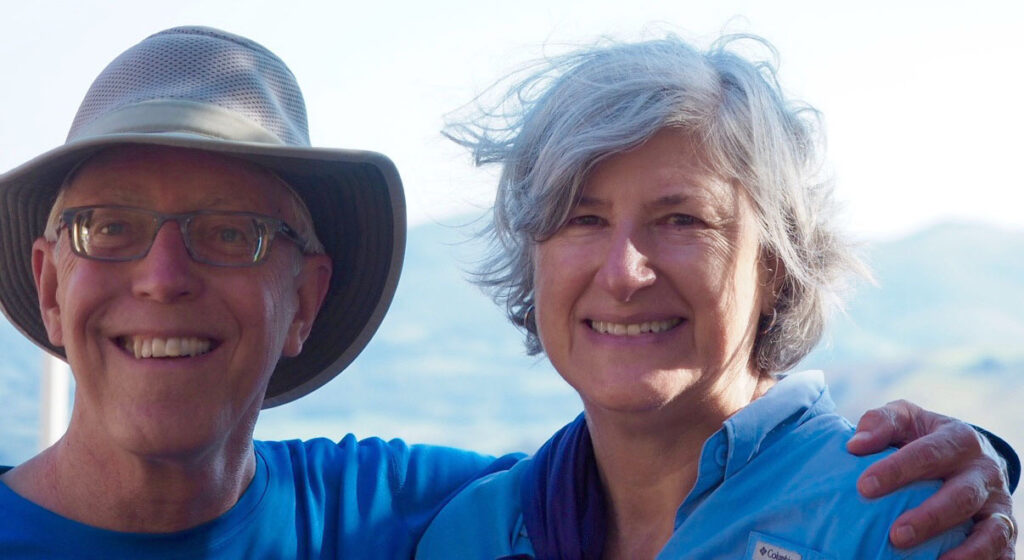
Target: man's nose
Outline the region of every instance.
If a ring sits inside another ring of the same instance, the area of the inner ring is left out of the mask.
[[[192,296],[198,293],[201,283],[196,273],[197,264],[190,255],[180,227],[176,221],[167,221],[160,227],[146,256],[136,262],[133,281],[133,290],[136,296],[163,302],[172,302],[178,299]]]
[[[597,274],[597,280],[617,301],[629,302],[636,292],[654,283],[656,276],[655,270],[651,265],[649,251],[644,250],[639,233],[634,231],[622,231],[614,234],[610,241],[600,269]]]

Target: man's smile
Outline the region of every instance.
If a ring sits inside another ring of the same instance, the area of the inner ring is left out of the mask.
[[[162,337],[140,336],[121,336],[116,339],[117,344],[137,359],[198,356],[209,352],[214,343],[210,339],[199,337]]]

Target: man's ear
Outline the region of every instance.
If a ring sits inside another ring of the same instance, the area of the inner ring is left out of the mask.
[[[55,260],[55,249],[56,245],[41,237],[33,242],[32,253],[32,266],[41,314],[50,343],[56,346],[63,346],[63,337],[61,321],[61,312],[57,298],[57,274]]]
[[[296,278],[298,294],[298,307],[289,328],[282,352],[284,356],[293,357],[299,354],[305,341],[308,337],[315,319],[324,300],[329,286],[332,270],[331,259],[326,255],[305,255],[300,270]]]

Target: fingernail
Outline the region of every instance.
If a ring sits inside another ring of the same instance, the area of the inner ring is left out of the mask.
[[[868,439],[870,433],[866,432],[857,432],[849,439],[848,444],[859,442],[863,440]]]
[[[861,486],[862,493],[869,497],[876,495],[880,489],[880,483],[876,476],[868,476],[867,478],[863,479],[860,486]]]
[[[894,544],[909,544],[915,537],[916,533],[913,527],[909,525],[902,525],[895,529],[894,537],[897,542]]]

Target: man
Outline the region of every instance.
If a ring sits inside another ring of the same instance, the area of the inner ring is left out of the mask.
[[[37,344],[67,359],[78,384],[69,430],[54,446],[0,476],[0,549],[9,557],[141,558],[409,558],[423,529],[446,498],[468,480],[512,464],[515,455],[496,460],[461,451],[377,440],[254,442],[251,435],[260,409],[300,398],[328,381],[356,357],[378,326],[394,292],[403,251],[405,230],[402,191],[394,165],[380,154],[310,148],[303,99],[292,74],[276,56],[250,40],[208,28],[189,27],[161,31],[125,52],[103,71],[85,97],[66,144],[0,177],[0,304],[11,321]],[[914,476],[944,474],[954,479],[952,493],[979,488],[977,504],[921,506],[916,537],[979,513],[977,546],[1004,549],[1013,532],[1003,472],[983,453],[984,440],[958,422],[919,411],[887,422],[883,414],[903,410],[897,405],[874,413],[859,452],[919,436],[886,433],[934,421],[937,431],[922,444],[950,457],[927,466],[914,456],[915,441],[877,472],[866,492],[884,492]],[[961,452],[964,442],[974,442],[976,452]]]

